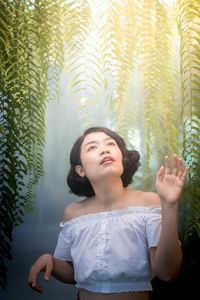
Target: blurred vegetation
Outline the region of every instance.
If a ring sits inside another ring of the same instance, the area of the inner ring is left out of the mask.
[[[23,222],[24,208],[30,212],[32,211],[33,191],[33,187],[38,181],[39,177],[43,175],[43,150],[45,143],[45,112],[47,100],[55,95],[48,93],[48,85],[56,87],[63,64],[63,57],[64,53],[63,42],[63,33],[61,24],[62,14],[62,1],[40,1],[0,0],[0,134],[0,237],[0,286],[6,287],[6,275],[7,271],[5,259],[11,259],[11,248],[12,234],[14,227]],[[52,73],[49,79],[49,73]]]

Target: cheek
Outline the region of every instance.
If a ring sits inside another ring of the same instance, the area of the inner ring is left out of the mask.
[[[118,162],[118,166],[121,170],[121,172],[122,174],[124,170],[123,157],[121,151],[119,150],[118,154],[117,152]]]
[[[94,155],[90,155],[88,156],[83,154],[81,157],[81,160],[84,171],[86,174],[87,175],[92,174],[93,170],[95,169],[94,167],[96,160],[95,162],[95,157],[92,156]]]
[[[124,171],[124,166],[123,161],[122,159],[121,166],[122,172],[121,173],[125,172]]]
[[[122,151],[119,151],[118,156],[120,161],[123,167],[123,156],[121,152]]]
[[[121,165],[124,172],[125,160],[122,154],[121,155]]]

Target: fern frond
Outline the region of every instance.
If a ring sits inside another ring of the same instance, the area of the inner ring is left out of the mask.
[[[190,213],[187,220],[186,238],[190,235],[194,228],[200,237],[200,201],[199,194],[200,178],[199,174],[200,160],[200,143],[199,139],[200,125],[200,119],[199,115],[200,109],[200,71],[200,62],[199,58],[200,48],[200,42],[199,38],[200,30],[200,4],[197,0],[192,2],[187,0],[182,1],[178,0],[178,25],[181,42],[180,51],[181,63],[182,91],[182,119],[184,127],[183,138],[183,156],[186,162],[186,164],[190,166],[189,181],[189,189],[190,193],[189,202],[189,209]]]
[[[144,93],[142,100],[142,119],[143,129],[146,146],[146,164],[148,168],[150,165],[150,158],[154,152],[158,160],[166,154],[170,155],[178,151],[178,143],[177,116],[175,112],[178,109],[173,97],[176,91],[176,59],[175,55],[176,45],[175,46],[176,36],[173,31],[175,22],[172,13],[167,6],[157,1],[147,1],[143,3],[142,11],[145,12],[140,15],[141,23],[140,42],[139,47],[140,49],[139,64],[140,75]]]
[[[102,102],[102,96],[104,92],[104,83],[102,79],[103,69],[102,71],[100,53],[97,45],[98,43],[98,37],[95,45],[94,41],[94,37],[98,36],[95,25],[92,31],[89,24],[93,21],[95,7],[95,3],[90,4],[90,10],[88,15],[88,3],[85,3],[85,7],[81,7],[80,19],[77,25],[77,35],[73,35],[74,40],[79,39],[79,44],[76,42],[72,44],[76,46],[72,48],[68,40],[66,46],[66,58],[68,58],[68,62],[66,70],[68,75],[68,91],[69,95],[73,96],[72,101],[75,105],[75,109],[80,113],[79,118],[84,122],[82,126],[89,126],[88,124],[92,125],[95,121],[92,115],[98,113],[99,104],[96,102]],[[70,8],[71,12],[67,14],[73,18],[68,21],[70,22],[75,16],[74,12],[78,9],[80,10],[79,6],[77,7],[72,1]],[[75,52],[77,53],[68,57],[68,52]],[[82,33],[83,40],[80,40],[78,35]],[[86,17],[88,18],[86,24],[85,21]],[[68,27],[70,26],[71,22]]]
[[[22,209],[32,210],[33,195],[32,191],[34,186],[43,174],[43,151],[45,143],[45,112],[48,93],[47,83],[49,67],[53,66],[52,76],[50,80],[52,85],[56,86],[58,77],[62,67],[63,48],[62,35],[62,25],[60,28],[60,21],[59,16],[62,17],[62,5],[63,1],[49,1],[51,0],[37,2],[29,1],[18,1],[0,0],[0,28],[0,60],[1,64],[0,73],[0,106],[1,112],[0,117],[2,132],[0,158],[0,195],[1,199],[0,203],[1,207],[0,212],[0,233],[1,237],[0,252],[1,267],[6,271],[2,247],[7,243],[12,242],[12,231],[14,227],[22,223]],[[6,273],[0,273],[0,283],[4,288],[6,284]]]

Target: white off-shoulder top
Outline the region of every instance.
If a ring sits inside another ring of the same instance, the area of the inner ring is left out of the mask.
[[[123,209],[102,212],[80,216],[60,225],[62,229],[59,235],[57,245],[54,254],[56,258],[66,261],[72,261],[74,266],[76,287],[85,289],[93,292],[106,293],[113,293],[133,291],[145,291],[152,290],[151,281],[154,276],[150,268],[149,259],[149,248],[157,246],[159,240],[161,229],[161,207],[157,206],[151,206],[147,207],[130,207]]]

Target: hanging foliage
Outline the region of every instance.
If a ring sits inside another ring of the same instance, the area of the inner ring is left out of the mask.
[[[6,266],[5,259],[11,259],[11,250],[12,232],[15,227],[23,222],[24,208],[28,211],[32,211],[33,186],[37,183],[40,176],[43,175],[43,150],[45,142],[45,124],[44,120],[45,114],[46,102],[49,96],[47,84],[48,80],[48,71],[51,70],[51,85],[56,86],[59,73],[62,67],[63,59],[63,34],[60,24],[60,18],[62,18],[62,1],[41,1],[0,0],[0,119],[0,141],[1,145],[0,150],[0,286],[6,287],[6,274],[7,270]]]
[[[200,237],[200,1],[178,0],[178,25],[180,37],[181,80],[182,88],[182,111],[183,133],[183,156],[186,162],[190,167],[189,180],[188,187],[186,192],[189,198],[189,205],[187,222],[186,227],[186,236],[189,237],[194,229],[195,229]]]
[[[90,108],[88,106],[89,101],[91,105],[96,107],[98,105],[91,99],[92,95],[87,100],[87,93],[88,79],[87,74],[89,67],[89,60],[94,61],[91,59],[92,53],[86,52],[85,46],[87,43],[88,36],[91,30],[91,8],[88,1],[83,0],[79,1],[71,1],[67,4],[64,22],[65,22],[65,29],[66,62],[66,66],[65,70],[69,80],[67,88],[76,106],[76,111],[83,111],[79,119],[87,119],[87,126],[95,121],[91,118],[90,113],[95,113],[94,107]],[[85,62],[84,56],[88,58]]]
[[[92,113],[91,104],[98,106],[98,99],[103,99],[109,106],[115,117],[115,127],[129,144],[131,135],[134,140],[134,134],[138,124],[140,110],[142,110],[142,122],[144,141],[146,164],[146,171],[150,166],[151,154],[156,152],[156,157],[160,159],[165,154],[178,153],[178,121],[176,112],[178,105],[174,100],[177,83],[177,76],[176,51],[177,43],[174,42],[177,35],[174,10],[157,0],[151,1],[134,1],[124,0],[122,1],[89,1],[91,9],[90,26],[90,36],[84,40],[84,50],[78,54],[80,59],[74,64],[72,80],[69,80],[68,89],[73,93],[78,110],[84,109],[88,111],[83,116],[87,119],[83,126],[91,126],[91,118],[88,113],[89,108]],[[139,102],[135,97],[134,84],[130,79],[137,76],[141,78],[139,83],[142,91],[142,96]],[[127,89],[132,83],[132,94],[127,93]]]
[[[140,12],[140,41],[138,46],[140,51],[139,56],[139,75],[141,78],[141,83],[143,94],[141,101],[141,110],[143,130],[145,154],[146,163],[144,167],[148,170],[152,156],[161,159],[165,154],[170,155],[173,153],[178,153],[178,136],[179,132],[177,129],[179,114],[177,114],[177,104],[173,98],[176,91],[177,80],[175,76],[177,72],[177,65],[175,57],[177,43],[175,43],[177,37],[174,28],[175,25],[173,12],[170,8],[156,0],[152,1],[147,1],[143,2]]]
[[[77,61],[73,63],[73,77],[68,86],[69,90],[73,96],[77,111],[82,111],[80,118],[84,121],[83,126],[89,126],[95,123],[95,114],[97,110],[99,101],[103,101],[108,104],[114,119],[114,128],[123,136],[127,143],[133,147],[139,135],[139,148],[141,152],[143,164],[140,178],[140,188],[154,188],[153,180],[156,168],[162,163],[164,155],[172,156],[175,152],[180,155],[183,148],[183,156],[185,160],[185,164],[190,166],[189,182],[190,190],[190,197],[188,210],[190,215],[187,222],[186,237],[193,228],[199,232],[199,220],[200,212],[199,189],[200,184],[199,171],[200,158],[199,153],[199,99],[200,83],[199,30],[200,26],[199,1],[189,1],[180,0],[174,1],[175,6],[166,1],[152,0],[139,1],[124,0],[96,1],[88,0],[87,4],[90,8],[89,34],[82,45],[83,51],[79,52]]]

